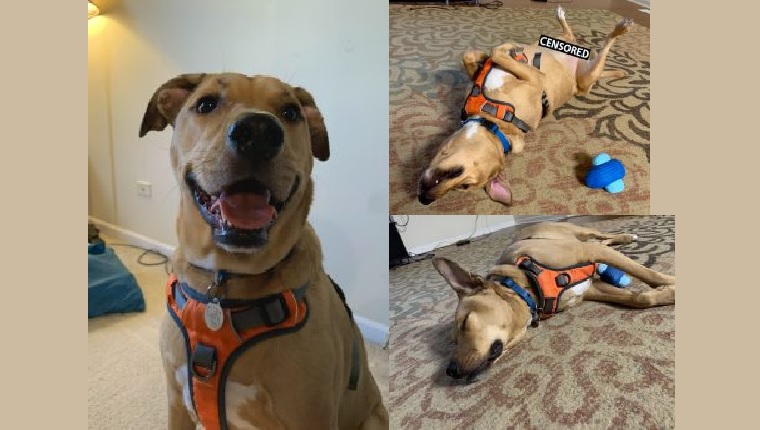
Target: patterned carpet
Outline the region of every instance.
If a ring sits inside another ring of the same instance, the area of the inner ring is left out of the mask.
[[[470,84],[461,62],[462,53],[470,49],[487,50],[509,41],[531,44],[542,34],[553,35],[560,33],[552,4],[543,9],[424,8],[390,5],[390,209],[393,214],[471,213],[556,214],[649,214],[649,30],[636,24],[631,25],[630,32],[617,40],[607,60],[607,67],[623,69],[629,73],[625,79],[598,82],[588,96],[575,98],[543,120],[539,128],[526,136],[526,149],[522,154],[507,157],[507,176],[513,188],[514,202],[511,208],[492,202],[482,190],[471,192],[452,192],[427,207],[416,201],[417,180],[444,139],[457,129],[460,111]],[[603,45],[606,35],[622,17],[603,10],[569,10],[566,17],[582,46],[597,49]],[[599,152],[607,152],[626,166],[625,191],[619,195],[586,188],[581,180],[590,165],[590,159]]]
[[[474,383],[467,385],[457,384],[443,373],[453,348],[451,329],[457,297],[428,259],[394,269],[390,273],[391,325],[390,388],[391,428],[406,429],[485,429],[498,428],[523,429],[674,429],[675,377],[675,306],[639,310],[601,303],[587,302],[545,321],[537,328],[529,328],[526,337]],[[631,217],[579,223],[609,232],[639,234],[638,242],[616,248],[643,265],[668,274],[675,274],[675,220],[673,216]],[[464,247],[451,246],[437,250],[436,255],[452,259],[474,273],[485,274],[514,234],[514,227],[491,234]],[[629,288],[650,288],[635,280]]]

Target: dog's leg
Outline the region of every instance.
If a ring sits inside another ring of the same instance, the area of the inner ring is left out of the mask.
[[[604,245],[625,244],[629,244],[638,239],[637,235],[633,234],[611,234],[602,232],[595,229],[571,224],[566,224],[578,240],[585,242],[593,239],[598,240]]]
[[[578,262],[585,261],[600,263],[604,263],[613,266],[642,281],[651,286],[655,287],[665,285],[675,285],[675,277],[661,273],[646,267],[632,260],[618,251],[598,242],[583,242],[578,245]]]
[[[605,44],[595,57],[585,62],[579,62],[576,73],[576,83],[578,91],[581,95],[587,94],[593,85],[604,73],[604,67],[606,59],[613,44],[617,37],[627,33],[632,21],[630,18],[625,18],[619,22],[608,36]],[[617,71],[608,71],[606,75],[619,76]]]
[[[375,408],[370,416],[366,421],[361,424],[360,429],[363,430],[384,430],[388,429],[388,424],[389,420],[387,411],[382,404],[378,404]]]
[[[627,289],[623,289],[615,287],[598,280],[594,280],[591,287],[584,292],[583,299],[587,300],[619,304],[622,305],[635,308],[645,308],[675,304],[675,285],[669,285],[641,292],[634,292]]]
[[[492,50],[491,55],[492,61],[521,80],[538,83],[542,81],[542,73],[532,65],[521,63],[510,55],[511,52],[520,52],[524,48],[515,44],[509,44],[498,47]]]
[[[176,381],[172,378],[168,376],[167,381],[168,407],[168,424],[167,428],[170,430],[195,430],[196,426],[190,416],[183,401],[181,389],[176,385]]]
[[[478,70],[480,66],[488,57],[487,52],[476,50],[471,51],[467,51],[463,56],[463,64],[471,81],[473,78],[474,80],[474,75]]]
[[[556,11],[556,16],[563,31],[562,35],[559,38],[562,40],[569,42],[577,42],[576,38],[572,30],[566,21],[565,10],[558,4]]]

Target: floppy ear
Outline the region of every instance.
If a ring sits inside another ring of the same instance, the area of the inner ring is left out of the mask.
[[[321,161],[328,161],[330,153],[328,136],[323,118],[311,94],[305,89],[297,86],[294,90],[304,110],[304,114],[307,120],[311,137],[312,155]]]
[[[457,264],[444,258],[434,258],[432,262],[437,271],[441,274],[455,291],[461,296],[466,296],[474,294],[483,289],[483,282],[482,278],[463,269]]]
[[[154,93],[147,106],[142,122],[139,133],[139,137],[142,137],[150,131],[161,131],[168,125],[174,126],[175,119],[179,111],[186,100],[204,78],[205,74],[182,74],[168,81],[159,87]]]

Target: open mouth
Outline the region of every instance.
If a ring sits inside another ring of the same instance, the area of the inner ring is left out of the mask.
[[[260,182],[252,178],[246,178],[223,187],[221,191],[213,193],[203,190],[189,171],[184,178],[193,196],[197,208],[204,219],[211,227],[214,240],[219,244],[227,248],[256,248],[264,246],[268,241],[268,232],[297,189],[300,181],[297,175],[287,198],[281,202],[274,198],[270,189]]]

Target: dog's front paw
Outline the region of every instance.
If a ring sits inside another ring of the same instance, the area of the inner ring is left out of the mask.
[[[514,45],[509,51],[509,55],[513,58],[517,58],[523,55],[524,49],[524,47],[519,45]]]
[[[624,34],[628,33],[630,27],[633,22],[631,18],[626,17],[617,24],[612,32],[611,37],[617,37]]]

